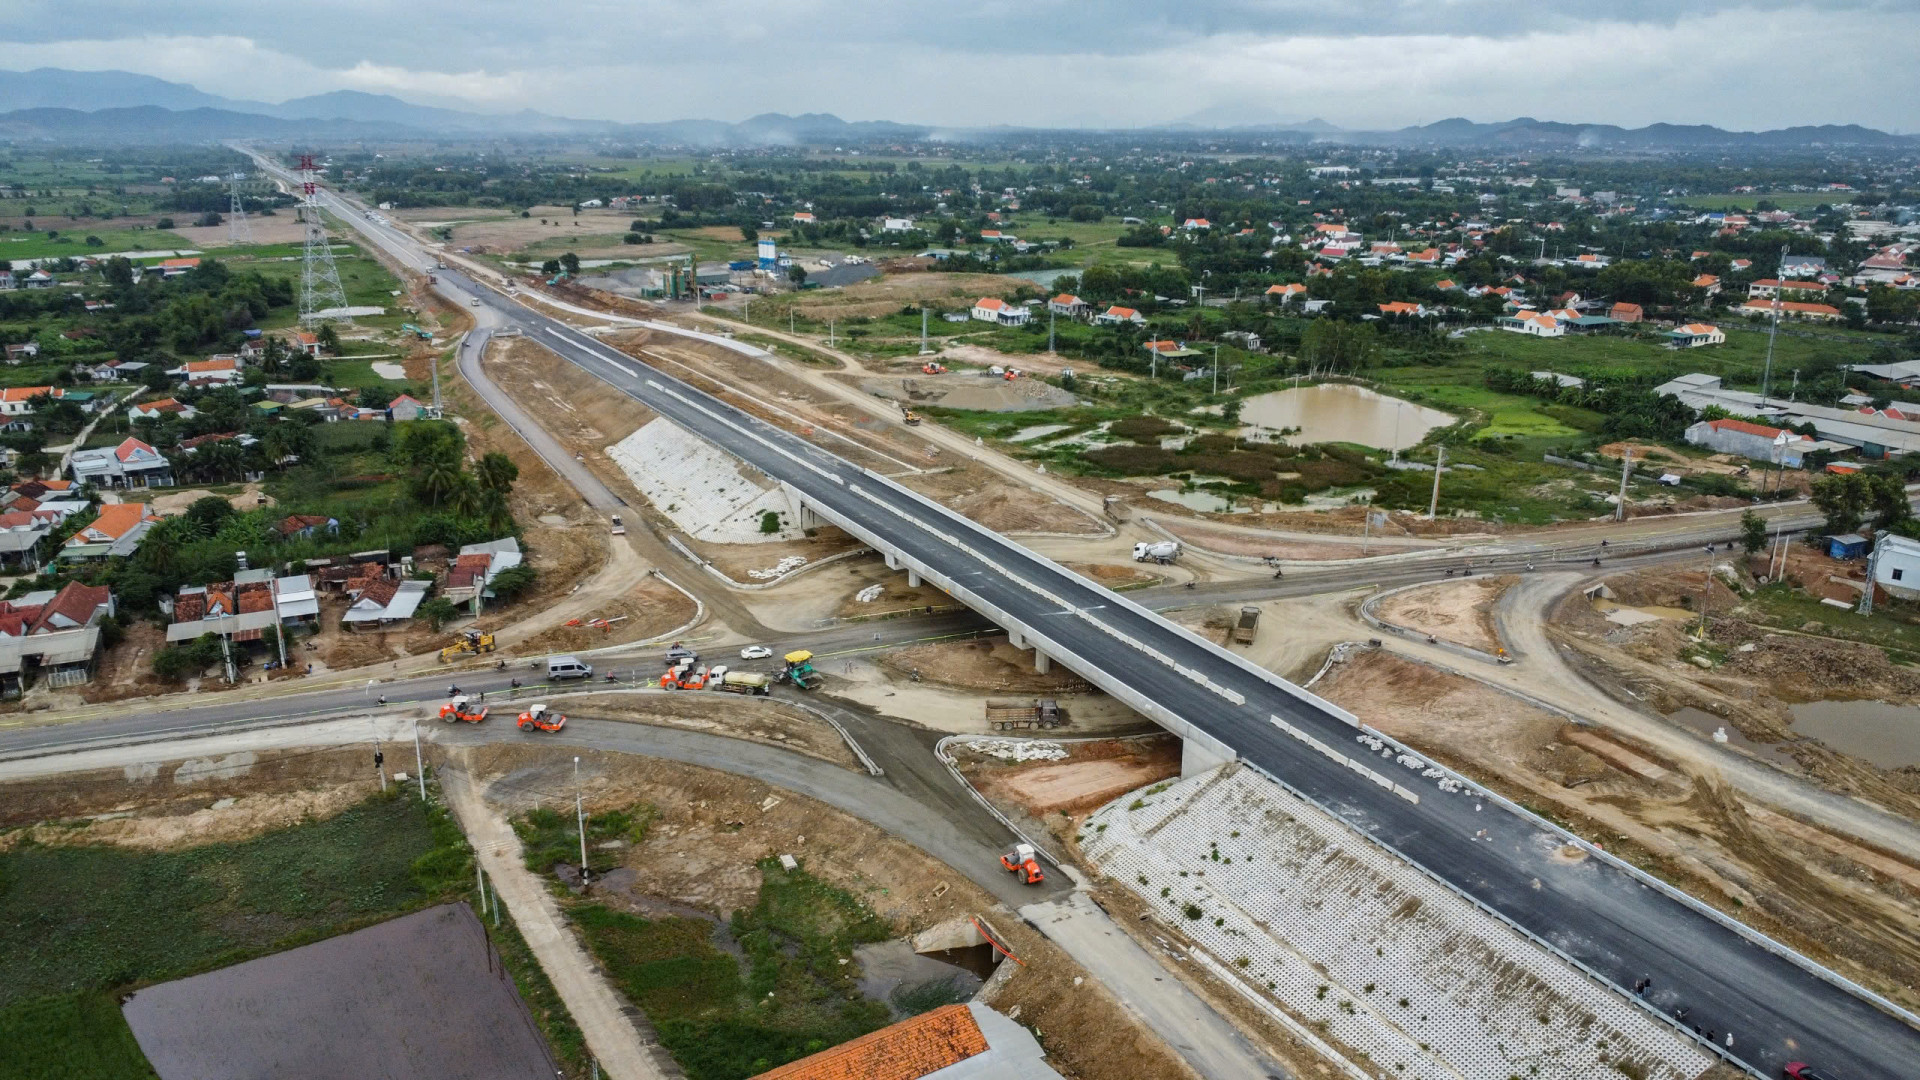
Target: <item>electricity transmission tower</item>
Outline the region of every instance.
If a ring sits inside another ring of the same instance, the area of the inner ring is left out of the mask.
[[[244,209],[240,184],[247,175],[244,170],[236,170],[229,177],[230,207],[228,219],[230,245],[250,245],[253,241],[250,224]]]
[[[304,322],[347,317],[340,313],[347,305],[321,212],[314,160],[312,154],[302,154],[300,160],[303,199],[298,211],[304,226],[304,241],[300,319]]]

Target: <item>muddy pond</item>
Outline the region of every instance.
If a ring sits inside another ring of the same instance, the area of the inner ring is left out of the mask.
[[[1789,706],[1794,736],[1803,739],[1817,739],[1831,749],[1887,769],[1920,765],[1920,706],[1861,700],[1811,702]],[[1716,731],[1724,732],[1729,743],[1745,748],[1756,755],[1783,764],[1792,761],[1783,744],[1769,744],[1747,738],[1727,720],[1696,708],[1688,707],[1669,714],[1667,718],[1711,739]]]
[[[1299,427],[1300,434],[1288,437],[1293,443],[1349,442],[1387,450],[1400,450],[1418,444],[1429,431],[1455,423],[1454,415],[1348,384],[1329,383],[1266,393],[1243,400],[1239,416],[1245,425],[1270,430]]]

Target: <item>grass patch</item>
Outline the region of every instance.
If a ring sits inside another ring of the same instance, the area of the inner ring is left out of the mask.
[[[729,929],[745,955],[742,962],[714,943],[715,926],[701,919],[645,918],[592,905],[576,906],[571,916],[609,976],[651,1019],[663,1042],[692,1080],[740,1080],[885,1026],[889,1021],[889,1007],[858,994],[856,964],[841,964],[855,945],[887,939],[892,928],[852,895],[824,883],[803,871],[786,872],[772,859],[761,861],[762,890],[754,907],[735,912]]]
[[[1913,605],[1897,601],[1876,602],[1874,615],[1862,616],[1852,609],[1842,610],[1821,603],[1819,599],[1783,582],[1760,587],[1749,596],[1744,605],[1758,613],[1761,623],[1795,632],[1810,623],[1819,623],[1818,636],[1865,644],[1904,654],[1909,660],[1920,655],[1920,626],[1908,621],[1917,615]]]
[[[537,872],[546,873],[557,863],[576,865],[580,849],[580,834],[575,813],[537,807],[513,824],[522,843],[526,867]],[[587,816],[588,846],[617,839],[632,844],[641,843],[656,812],[652,806],[641,806],[625,811],[615,811]]]
[[[119,1014],[117,998],[128,989],[202,972],[323,939],[432,904],[463,888],[471,878],[471,858],[462,835],[441,810],[427,811],[397,792],[371,798],[331,819],[294,826],[239,843],[210,845],[177,852],[137,852],[102,846],[49,847],[24,841],[0,858],[0,992],[0,1044],[9,1050],[4,1077],[122,1078],[152,1075]]]

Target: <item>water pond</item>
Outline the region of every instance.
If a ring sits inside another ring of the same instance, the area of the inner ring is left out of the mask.
[[[1260,394],[1242,401],[1240,417],[1247,426],[1267,429],[1300,428],[1300,435],[1288,437],[1295,443],[1348,442],[1388,450],[1405,449],[1419,443],[1429,431],[1454,424],[1454,415],[1382,394],[1360,386],[1330,383]]]

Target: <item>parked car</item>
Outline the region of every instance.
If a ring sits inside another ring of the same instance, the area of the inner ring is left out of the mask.
[[[743,648],[740,652],[740,657],[744,660],[764,659],[773,656],[773,650],[767,646],[759,645],[753,645]]]
[[[1816,1068],[1803,1062],[1789,1062],[1784,1069],[1786,1075],[1794,1080],[1838,1080],[1837,1076],[1830,1072]]]

